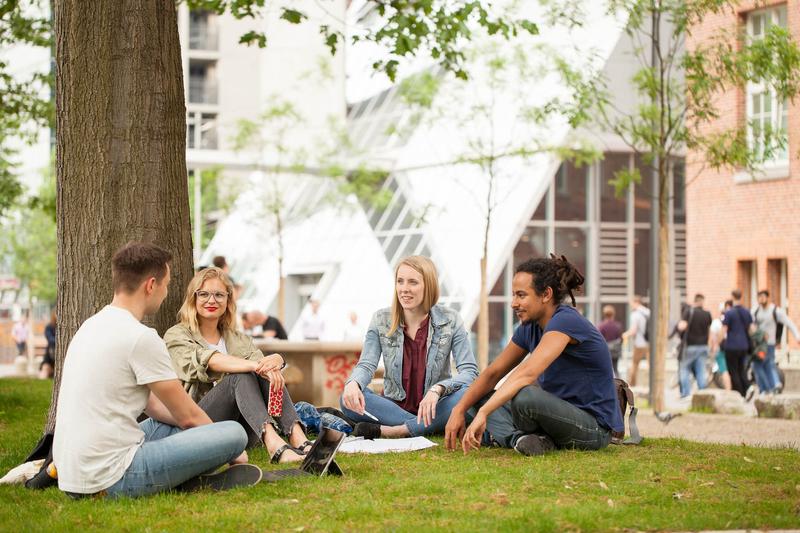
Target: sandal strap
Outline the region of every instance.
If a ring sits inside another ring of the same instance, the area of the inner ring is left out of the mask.
[[[274,452],[270,460],[271,464],[278,464],[283,453],[288,449],[293,448],[289,444],[285,444]]]

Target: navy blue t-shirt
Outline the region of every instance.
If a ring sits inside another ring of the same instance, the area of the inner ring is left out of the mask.
[[[537,322],[524,323],[515,330],[511,341],[523,349],[532,353],[545,333],[551,331],[559,331],[578,342],[574,344],[568,344],[564,350],[539,377],[538,382],[542,389],[593,415],[600,426],[616,431],[624,431],[624,426],[615,390],[611,360],[606,341],[594,325],[571,306],[559,305],[543,332]]]
[[[747,351],[749,348],[749,327],[753,320],[751,312],[738,304],[725,312],[722,318],[722,323],[728,327],[727,334],[725,341],[725,350]]]

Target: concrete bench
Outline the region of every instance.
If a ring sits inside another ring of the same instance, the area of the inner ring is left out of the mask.
[[[271,339],[254,339],[256,346],[265,354],[278,353],[284,356],[288,365],[284,372],[288,388],[293,401],[305,401],[318,406],[339,407],[339,399],[345,383],[358,361],[362,347],[361,342],[283,341]]]

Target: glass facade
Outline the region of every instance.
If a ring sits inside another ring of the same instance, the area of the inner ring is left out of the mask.
[[[603,305],[611,305],[615,310],[617,320],[627,325],[628,304],[634,294],[641,294],[647,301],[650,290],[650,223],[652,200],[650,183],[651,169],[642,159],[628,153],[609,152],[601,161],[579,168],[566,161],[561,165],[499,276],[490,282],[490,359],[496,357],[510,338],[516,323],[510,309],[511,295],[510,282],[515,266],[526,259],[546,256],[551,252],[564,255],[584,274],[586,281],[583,292],[575,295],[578,309],[596,324],[601,320]],[[685,298],[685,253],[677,253],[673,250],[685,250],[685,184],[683,159],[675,159],[670,166],[672,173],[671,210],[673,214],[672,239],[672,284]],[[643,184],[634,184],[618,196],[611,181],[617,170],[638,167],[644,178]],[[477,319],[471,328],[477,333]],[[547,205],[553,205],[551,214]]]

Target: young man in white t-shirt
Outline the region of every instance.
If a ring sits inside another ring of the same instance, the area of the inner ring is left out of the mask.
[[[156,331],[140,323],[142,317],[156,312],[167,295],[171,254],[152,244],[131,242],[117,251],[112,260],[114,296],[112,302],[82,324],[70,343],[65,360],[58,402],[53,451],[60,489],[73,496],[100,495],[134,497],[168,490],[226,463],[244,461],[247,436],[241,425],[233,421],[213,423],[183,389],[173,369],[165,344]],[[152,418],[139,424],[135,421],[143,411]]]

